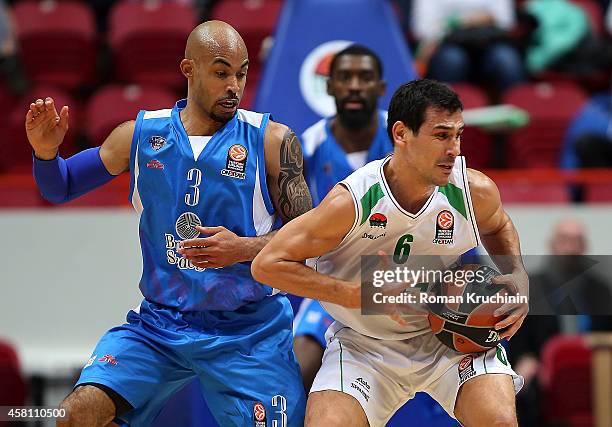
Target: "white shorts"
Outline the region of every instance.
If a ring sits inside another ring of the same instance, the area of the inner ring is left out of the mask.
[[[431,332],[402,341],[380,340],[362,335],[336,321],[329,328],[326,334],[327,347],[324,354],[321,368],[317,374],[310,392],[333,390],[349,394],[358,400],[365,412],[371,427],[384,426],[397,410],[420,391],[426,392],[438,402],[453,418],[456,398],[461,384],[479,375],[496,373],[509,375],[513,378],[515,390],[517,394],[523,384],[523,378],[515,373],[510,366],[504,348],[500,345],[483,353],[467,354],[458,353],[442,344]]]

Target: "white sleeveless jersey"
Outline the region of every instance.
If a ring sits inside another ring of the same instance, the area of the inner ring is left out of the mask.
[[[456,262],[460,255],[479,245],[479,236],[469,191],[465,161],[463,157],[457,157],[448,184],[443,187],[436,187],[424,206],[415,214],[405,211],[397,202],[391,193],[382,168],[392,157],[388,156],[384,159],[374,161],[359,169],[341,182],[351,193],[355,205],[356,219],[350,231],[334,250],[318,258],[315,265],[318,272],[351,282],[361,282],[361,255],[377,255],[379,251],[398,256],[398,260],[413,269],[420,269],[414,262],[423,263],[425,257],[413,257],[417,255],[434,255],[446,267]],[[401,326],[387,316],[381,315],[362,315],[360,309],[348,309],[339,305],[322,302],[324,307],[336,320],[362,334],[379,339],[402,340],[426,333],[431,329],[425,316],[407,316],[407,326]]]

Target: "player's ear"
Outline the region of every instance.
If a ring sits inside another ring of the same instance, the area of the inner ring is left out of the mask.
[[[194,67],[194,61],[186,58],[181,61],[180,66],[181,71],[183,75],[187,78],[193,77]]]
[[[408,133],[412,131],[401,121],[397,121],[392,125],[392,130],[393,144],[395,145],[399,144],[403,144],[407,141]]]

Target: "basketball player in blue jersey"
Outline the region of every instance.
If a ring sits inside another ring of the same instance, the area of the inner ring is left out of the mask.
[[[26,116],[26,131],[34,152],[34,175],[44,197],[59,204],[85,193],[129,170],[131,175],[130,198],[140,217],[139,232],[144,267],[139,286],[145,298],[139,307],[127,313],[127,322],[105,333],[88,360],[73,391],[62,403],[69,417],[58,426],[105,426],[114,420],[134,426],[149,426],[170,396],[197,376],[209,407],[221,426],[298,426],[303,423],[305,400],[299,369],[292,350],[291,309],[288,299],[252,279],[249,263],[272,236],[272,225],[277,214],[285,223],[311,209],[311,198],[301,170],[303,162],[300,142],[288,127],[271,121],[268,115],[237,109],[245,85],[249,60],[241,35],[225,22],[211,21],[199,25],[190,34],[180,69],[188,81],[188,97],[167,110],[141,111],[135,120],[119,125],[100,147],[86,150],[64,161],[57,152],[68,129],[68,106],[64,106],[58,114],[51,98],[32,102]]]
[[[374,52],[365,46],[354,44],[338,52],[331,60],[327,88],[328,94],[334,98],[337,112],[335,116],[323,119],[308,128],[302,135],[306,179],[313,198],[313,205],[318,205],[323,198],[337,183],[368,162],[382,158],[394,150],[386,131],[387,112],[377,108],[379,98],[384,95],[386,86],[383,76],[383,66],[380,59]],[[305,387],[309,389],[320,366],[325,344],[324,333],[333,320],[317,301],[306,299],[301,304],[294,326],[294,349],[300,365]]]
[[[253,261],[252,271],[256,279],[297,295],[319,300],[335,320],[326,333],[326,347],[321,367],[310,390],[305,423],[306,427],[384,426],[398,409],[420,391],[427,392],[452,416],[468,427],[516,426],[515,393],[522,387],[522,378],[513,371],[501,346],[476,354],[461,354],[444,345],[433,334],[426,317],[412,314],[396,321],[398,316],[364,315],[361,309],[361,261],[363,255],[393,254],[398,263],[418,269],[424,255],[444,257],[447,265],[454,263],[465,252],[482,242],[503,274],[492,281],[505,285],[512,294],[528,295],[528,278],[521,260],[519,237],[513,224],[503,208],[496,184],[482,173],[468,168],[460,155],[460,141],[463,128],[462,105],[456,93],[443,84],[425,79],[404,84],[395,92],[390,103],[387,131],[394,144],[393,155],[367,164],[336,185],[317,207],[283,227]],[[504,318],[495,325],[502,338],[509,338],[519,329],[527,313],[527,304],[505,304],[494,313]],[[305,259],[317,258],[314,269],[303,264]]]
[[[386,84],[383,78],[383,67],[379,57],[367,47],[354,44],[337,53],[331,60],[327,88],[328,94],[334,98],[337,112],[335,116],[323,119],[308,128],[302,135],[302,139],[306,169],[305,174],[313,199],[313,205],[317,205],[337,183],[370,161],[381,159],[393,151],[393,146],[386,132],[387,112],[377,108],[379,98],[385,94]]]

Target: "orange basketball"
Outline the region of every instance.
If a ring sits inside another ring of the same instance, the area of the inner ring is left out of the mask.
[[[475,264],[467,264],[451,270],[454,278],[463,278],[453,281],[446,280],[434,284],[430,290],[430,295],[436,297],[436,301],[428,303],[429,311],[428,318],[432,330],[438,339],[447,346],[461,353],[473,353],[485,351],[497,345],[501,341],[498,331],[494,330],[494,325],[501,320],[504,316],[494,316],[493,312],[504,303],[498,301],[509,294],[503,285],[490,283],[493,277],[500,275],[498,271],[488,266]]]

